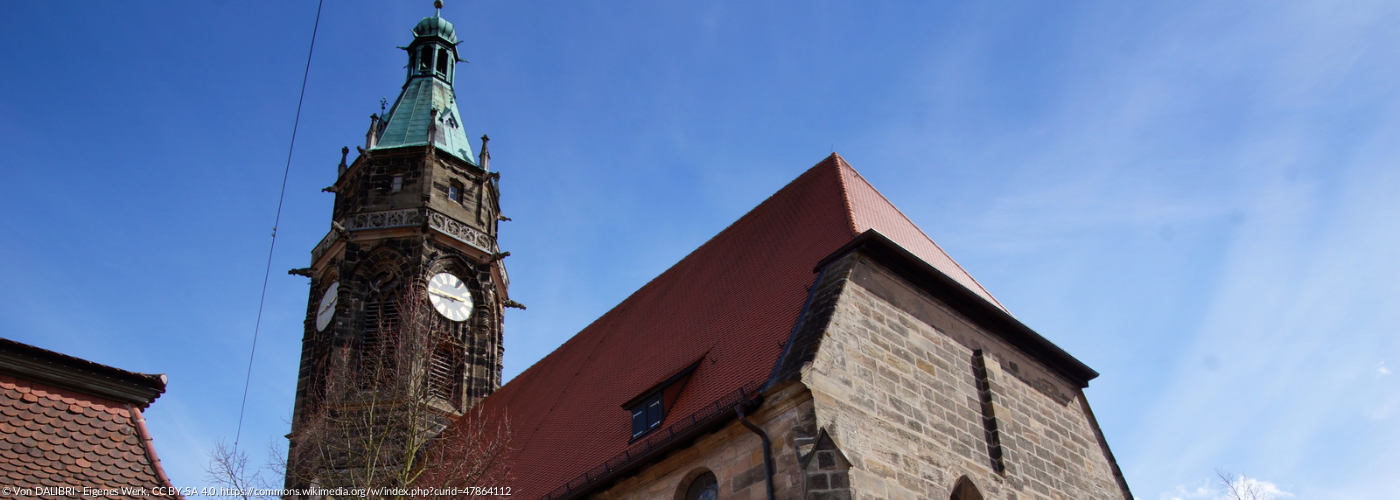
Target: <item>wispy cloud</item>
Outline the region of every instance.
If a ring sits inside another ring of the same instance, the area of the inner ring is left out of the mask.
[[[1158,497],[1162,500],[1184,500],[1213,499],[1217,498],[1220,492],[1211,486],[1209,482],[1204,482],[1191,488],[1185,485],[1177,485],[1173,491],[1161,493]]]
[[[1397,95],[1389,83],[1396,79],[1395,4],[1314,2],[1288,5],[1202,4],[1144,17],[1116,10],[1137,33],[1125,36],[1085,30],[1085,46],[1076,48],[1091,69],[1056,96],[1023,89],[1056,104],[1001,123],[1003,138],[960,150],[948,162],[994,178],[947,207],[978,207],[946,215],[946,247],[971,239],[979,251],[1005,255],[987,270],[1013,269],[1019,257],[1066,268],[1041,272],[1021,288],[1087,283],[1087,299],[1061,304],[1026,293],[1011,307],[1043,326],[1047,316],[1065,325],[1067,349],[1086,358],[1106,375],[1095,391],[1136,376],[1140,384],[1093,403],[1113,418],[1110,440],[1132,486],[1173,498],[1215,498],[1197,487],[1179,486],[1216,467],[1237,465],[1270,477],[1288,477],[1290,492],[1309,498],[1387,496],[1400,482],[1380,464],[1395,462],[1400,433],[1378,422],[1400,414],[1400,385],[1382,360],[1396,349],[1400,314],[1393,305],[1400,292],[1400,199]],[[893,129],[881,135],[911,158],[946,158],[957,135]],[[1124,310],[1137,318],[1113,332],[1093,332],[1095,325]],[[967,91],[943,82],[932,101],[961,102]],[[1116,281],[1103,270],[1117,268],[1142,279]],[[975,62],[950,73],[989,71]],[[1150,296],[1137,290],[1184,290]],[[1079,318],[1060,311],[1092,309]],[[915,220],[936,220],[937,215],[915,215]],[[907,144],[932,144],[919,152]],[[1368,439],[1347,438],[1362,431]]]

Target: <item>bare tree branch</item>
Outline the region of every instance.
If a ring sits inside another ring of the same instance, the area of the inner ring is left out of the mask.
[[[209,454],[210,460],[205,466],[206,478],[217,487],[232,492],[246,500],[257,498],[277,498],[269,496],[257,496],[251,495],[255,488],[267,488],[266,482],[260,471],[249,472],[247,454],[240,450],[236,450],[220,440]]]
[[[434,314],[419,290],[412,289],[367,314],[378,323],[359,342],[334,348],[325,364],[323,391],[309,400],[305,419],[296,427],[288,456],[273,455],[273,469],[292,487],[344,488],[369,491],[372,498],[403,498],[402,492],[426,488],[459,489],[492,485],[505,478],[509,426],[505,415],[489,415],[462,408],[469,400],[463,396],[466,339],[443,318]],[[221,485],[240,488],[250,484],[245,458],[220,445],[211,455],[210,479]],[[435,494],[435,498],[454,498]]]
[[[1216,473],[1222,484],[1225,493],[1229,500],[1275,500],[1281,493],[1270,484],[1249,478],[1242,474],[1238,477],[1217,468]],[[1282,496],[1291,496],[1284,492]]]

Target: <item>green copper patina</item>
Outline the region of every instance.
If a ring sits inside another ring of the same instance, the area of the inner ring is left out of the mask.
[[[384,149],[433,143],[438,148],[472,164],[478,165],[463,128],[463,120],[456,101],[453,86],[456,64],[460,60],[456,48],[458,42],[453,24],[441,17],[438,2],[438,14],[422,19],[413,29],[414,39],[406,49],[409,59],[407,80],[400,95],[381,122],[377,139],[372,149]]]

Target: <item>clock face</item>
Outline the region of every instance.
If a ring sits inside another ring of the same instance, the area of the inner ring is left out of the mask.
[[[336,306],[338,301],[338,281],[332,283],[326,290],[318,307],[316,315],[316,327],[317,331],[323,331],[328,326],[334,315]]]
[[[445,317],[455,322],[465,321],[471,315],[473,303],[470,291],[462,280],[450,273],[438,273],[430,279],[428,285],[428,298],[437,311]]]

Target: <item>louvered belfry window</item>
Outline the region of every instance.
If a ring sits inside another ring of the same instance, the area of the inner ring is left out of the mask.
[[[387,368],[392,366],[396,344],[393,337],[398,328],[399,314],[396,301],[377,299],[366,304],[362,336],[362,359],[371,366],[381,366]]]
[[[461,348],[449,343],[443,343],[435,348],[430,360],[427,376],[427,391],[429,396],[443,399],[449,401],[455,406],[460,397],[460,391],[464,367]]]

